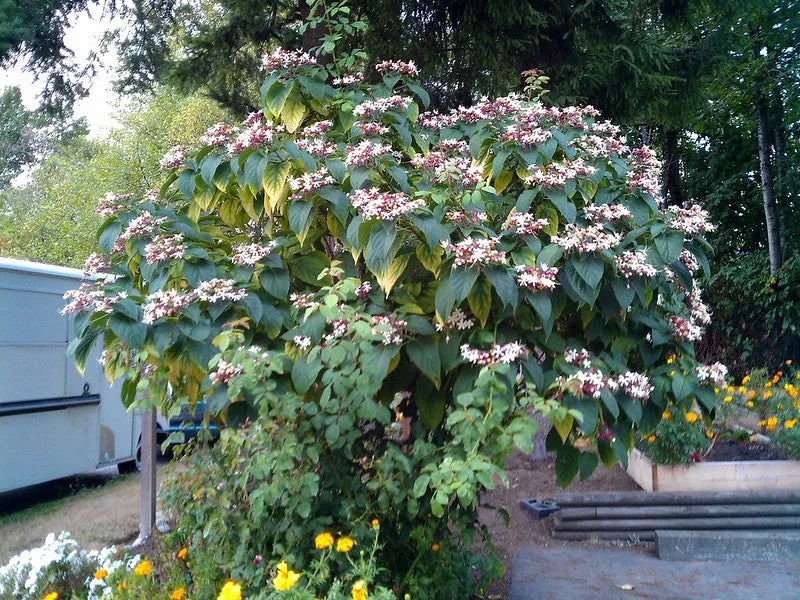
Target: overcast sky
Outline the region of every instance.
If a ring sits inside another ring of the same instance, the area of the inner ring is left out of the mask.
[[[116,98],[111,89],[111,84],[117,64],[116,56],[113,50],[103,56],[96,75],[91,82],[89,96],[76,103],[75,110],[76,114],[87,118],[91,135],[101,138],[114,123],[112,115]],[[90,52],[99,48],[103,34],[112,24],[107,18],[101,19],[102,8],[95,6],[89,14],[81,13],[73,18],[73,23],[65,37],[66,46],[73,51],[78,64],[85,63]],[[0,88],[11,86],[19,86],[26,106],[31,109],[39,105],[38,96],[43,87],[43,82],[39,81],[22,65],[17,64],[13,68],[0,70]]]

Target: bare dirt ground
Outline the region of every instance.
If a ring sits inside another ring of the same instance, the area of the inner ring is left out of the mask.
[[[553,460],[532,461],[526,455],[516,455],[509,459],[507,467],[509,487],[500,487],[483,495],[482,500],[490,505],[505,507],[510,515],[510,522],[507,528],[501,518],[494,510],[482,509],[481,519],[490,529],[495,547],[507,574],[515,554],[523,547],[533,545],[542,547],[563,546],[568,543],[552,539],[550,532],[552,519],[537,520],[519,505],[521,501],[529,498],[540,499],[551,498],[563,491],[556,483]],[[593,475],[585,482],[575,481],[566,491],[584,492],[593,491],[631,491],[640,489],[618,465],[609,470],[600,465]],[[507,576],[489,588],[489,597],[507,598],[509,582]]]

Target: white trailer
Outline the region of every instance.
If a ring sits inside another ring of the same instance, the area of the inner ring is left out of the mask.
[[[89,358],[83,377],[66,355],[67,346],[73,336],[72,317],[61,313],[64,291],[80,286],[82,274],[79,270],[10,259],[0,258],[0,492],[19,488],[116,464],[122,473],[136,469],[141,427],[141,417],[126,410],[121,401],[119,383],[110,386],[98,361],[101,349],[97,347]]]

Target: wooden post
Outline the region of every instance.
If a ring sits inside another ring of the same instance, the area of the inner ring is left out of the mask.
[[[155,527],[156,499],[156,446],[157,442],[156,435],[156,413],[154,409],[150,409],[142,414],[141,454],[140,507],[140,521],[139,536],[134,545],[139,545],[144,543],[152,537]]]

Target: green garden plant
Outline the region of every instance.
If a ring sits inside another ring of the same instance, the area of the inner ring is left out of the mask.
[[[356,71],[361,54],[337,52],[337,36],[328,36],[324,54],[277,50],[264,59],[263,111],[249,116],[240,129],[219,123],[201,138],[199,149],[174,148],[161,160],[169,175],[161,188],[142,197],[106,197],[100,209],[106,216],[88,270],[114,274],[70,294],[66,310],[75,313],[73,351],[80,364],[101,334],[107,376],[121,378],[126,403],[170,411],[206,396],[208,410],[232,425],[168,494],[202,581],[191,598],[211,597],[231,575],[252,593],[271,584],[253,556],[303,569],[311,562],[308,541],[321,531],[353,532],[378,517],[385,537],[379,560],[378,582],[415,598],[468,598],[498,571],[490,550],[477,552],[473,541],[481,492],[503,479],[504,460],[515,448],[530,452],[537,411],[553,423],[547,446],[556,453],[556,475],[562,486],[604,464],[624,463],[637,431],[653,430],[666,407],[687,412],[696,398],[706,413],[714,408],[713,385],[724,383],[724,367],[697,365],[692,348],[710,318],[693,275],[708,268],[704,235],[712,228],[700,207],[659,208],[657,159],[649,148],[633,148],[591,107],[550,107],[540,100],[542,80],[530,74],[529,94],[486,99],[447,114],[421,112],[429,102],[412,63],[381,61],[369,77]],[[348,18],[347,5],[323,3],[322,25]]]

